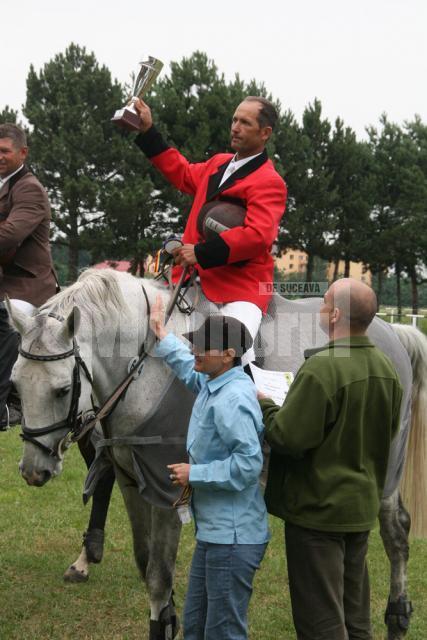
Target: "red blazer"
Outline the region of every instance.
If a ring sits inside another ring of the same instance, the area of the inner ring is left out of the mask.
[[[148,132],[137,137],[136,142],[167,179],[182,192],[192,195],[194,199],[184,232],[183,241],[194,245],[198,263],[196,267],[199,274],[202,288],[207,298],[216,303],[223,303],[235,301],[247,301],[255,304],[265,313],[272,295],[263,290],[262,283],[273,281],[273,260],[270,249],[278,233],[278,225],[285,211],[286,197],[286,185],[264,152],[244,165],[219,186],[220,181],[233,154],[217,154],[204,163],[191,164],[176,150],[167,146],[153,126]],[[243,205],[247,211],[244,225],[223,232],[214,240],[204,242],[197,229],[197,220],[201,207],[207,202],[221,199],[230,200]],[[175,275],[179,275],[180,268],[176,267]]]

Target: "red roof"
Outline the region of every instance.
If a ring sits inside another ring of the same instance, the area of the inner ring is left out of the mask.
[[[111,268],[121,272],[129,272],[131,264],[130,261],[125,260],[117,261],[111,260],[107,260],[92,266],[96,269],[102,269]]]

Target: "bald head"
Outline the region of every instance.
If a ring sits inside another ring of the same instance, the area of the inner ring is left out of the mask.
[[[344,278],[333,283],[329,289],[326,295],[329,296],[334,307],[339,309],[345,322],[349,322],[350,331],[362,332],[366,330],[373,319],[377,311],[377,299],[374,291],[367,284],[351,278]]]

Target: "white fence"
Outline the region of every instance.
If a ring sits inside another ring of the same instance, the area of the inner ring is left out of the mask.
[[[394,323],[396,318],[398,318],[398,312],[396,308],[386,308],[386,310],[382,312],[377,312],[376,316],[377,315],[381,317],[388,317],[390,323]],[[411,318],[411,322],[412,326],[417,327],[418,323],[418,319],[426,317],[425,315],[421,314],[414,314],[402,313],[402,316],[406,317]]]

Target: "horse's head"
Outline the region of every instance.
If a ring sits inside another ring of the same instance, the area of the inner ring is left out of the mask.
[[[89,409],[91,405],[91,384],[89,371],[81,360],[75,336],[79,325],[80,315],[76,307],[64,318],[46,310],[33,317],[28,317],[6,300],[11,323],[21,336],[21,343],[19,355],[12,372],[12,379],[18,390],[22,402],[23,414],[22,435],[25,444],[22,459],[19,466],[23,477],[29,485],[41,486],[61,472],[67,434],[73,429],[78,411]]]

